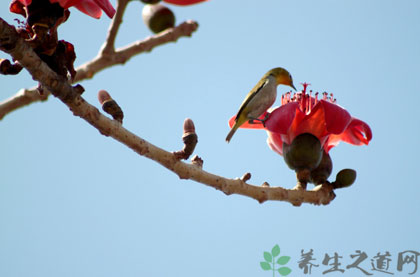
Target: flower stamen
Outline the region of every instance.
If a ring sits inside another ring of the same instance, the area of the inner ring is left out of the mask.
[[[311,84],[307,83],[302,83],[303,89],[304,90],[293,93],[290,91],[286,93],[281,96],[281,105],[285,105],[291,102],[298,102],[300,110],[306,114],[309,114],[314,106],[319,102],[318,96],[320,92],[315,92],[313,97],[312,95],[313,91],[309,89],[309,93],[306,93],[307,87]],[[322,100],[327,101],[334,104],[336,103],[336,99],[334,97],[333,93],[322,92]]]
[[[310,90],[309,97],[309,101],[308,99],[309,105],[309,113],[311,111],[312,107],[312,90]]]

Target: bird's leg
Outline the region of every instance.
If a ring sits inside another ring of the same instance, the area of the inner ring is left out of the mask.
[[[265,122],[268,118],[270,114],[271,113],[267,113],[263,119],[255,118],[250,118],[249,122],[248,120],[249,124],[258,124],[254,121],[256,121],[260,123],[265,127]]]

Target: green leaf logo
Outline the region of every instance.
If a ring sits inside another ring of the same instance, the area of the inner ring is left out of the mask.
[[[279,255],[280,253],[280,247],[276,244],[272,249],[271,253],[273,257],[275,257]]]
[[[263,270],[271,270],[271,265],[269,263],[265,262],[260,262],[260,265]]]
[[[280,256],[282,257],[278,258],[277,263],[280,265],[284,265],[288,263],[290,259],[290,257],[288,256]]]
[[[264,252],[264,258],[266,262],[271,263],[273,259],[271,254],[268,252]]]
[[[281,276],[286,276],[291,273],[291,269],[287,267],[281,267],[278,269],[278,273],[279,272]]]
[[[290,256],[280,256],[280,257],[276,259],[276,257],[280,255],[280,248],[277,244],[271,249],[271,253],[266,251],[263,252],[263,256],[265,261],[260,262],[260,265],[263,270],[267,271],[271,270],[273,273],[273,277],[274,277],[276,272],[277,272],[282,276],[286,276],[290,274],[292,270],[284,265],[286,265],[290,260]],[[282,267],[277,268],[276,269],[276,265],[280,265]]]

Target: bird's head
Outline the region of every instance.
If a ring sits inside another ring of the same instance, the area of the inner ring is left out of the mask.
[[[291,75],[286,69],[278,67],[270,70],[268,75],[271,75],[275,77],[277,82],[277,84],[281,84],[289,86],[296,90],[295,86],[294,86],[292,77]]]

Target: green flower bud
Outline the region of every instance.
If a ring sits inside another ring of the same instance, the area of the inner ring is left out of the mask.
[[[148,4],[143,7],[142,15],[144,22],[149,28],[153,33],[158,33],[167,29],[174,27],[175,23],[175,16],[172,11],[168,8],[160,4],[152,5]]]
[[[311,171],[311,182],[317,185],[325,183],[330,175],[332,171],[333,167],[332,161],[329,155],[329,154],[324,151],[323,150],[322,158],[320,163],[317,168]]]
[[[309,133],[305,133],[298,136],[294,139],[290,145],[283,143],[283,156],[286,163],[290,168],[296,171],[304,169],[308,169],[311,170],[315,168],[320,164],[322,157],[323,150],[320,143],[319,139],[315,136]]]
[[[341,188],[348,187],[352,185],[356,179],[356,171],[352,169],[343,169],[338,173],[336,177],[336,181],[332,183],[332,184],[336,190],[336,188]]]

